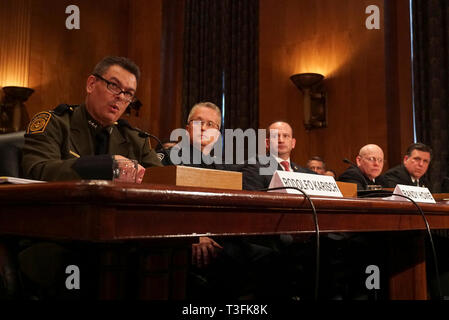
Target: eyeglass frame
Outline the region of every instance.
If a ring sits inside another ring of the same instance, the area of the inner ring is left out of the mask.
[[[375,162],[380,163],[378,164],[383,164],[385,163],[385,159],[378,158],[374,157],[367,157],[359,155],[362,159],[363,158],[372,163]]]
[[[202,128],[203,124],[206,124],[206,128],[211,129],[209,128],[213,128],[217,130],[220,130],[220,126],[216,123],[212,121],[194,120],[193,119],[188,121],[189,126],[192,122],[199,122],[201,125]],[[209,124],[213,124],[213,126],[211,125]]]
[[[105,82],[106,84],[106,88],[112,93],[118,96],[120,96],[123,92],[124,96],[124,101],[131,103],[135,101],[136,101],[136,96],[130,92],[124,90],[117,84],[104,78],[101,76],[95,73],[94,72],[93,76]],[[117,87],[118,90],[120,90],[120,92],[114,92],[113,89],[109,88],[112,86]],[[131,94],[133,96],[129,99],[128,97],[127,99],[127,94]]]

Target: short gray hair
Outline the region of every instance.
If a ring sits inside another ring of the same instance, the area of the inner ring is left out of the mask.
[[[193,114],[194,114],[195,110],[199,108],[200,107],[205,107],[214,110],[218,115],[220,119],[220,123],[218,123],[220,129],[221,125],[221,120],[222,116],[221,115],[221,111],[219,107],[213,103],[211,102],[199,102],[193,106],[188,115],[187,123],[189,123]]]

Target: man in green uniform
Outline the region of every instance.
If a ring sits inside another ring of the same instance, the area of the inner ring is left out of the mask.
[[[143,138],[125,122],[121,119],[117,122],[134,98],[140,73],[138,66],[128,59],[121,57],[106,57],[96,65],[91,75],[87,78],[85,103],[78,106],[61,105],[52,111],[41,112],[34,116],[29,125],[25,137],[25,145],[23,149],[23,167],[25,176],[32,179],[49,181],[64,180],[97,179],[112,179],[113,173],[113,159],[127,159],[138,160],[137,181],[141,183],[146,167],[155,166],[162,166],[156,154],[150,147],[148,138]]]
[[[125,121],[119,119],[134,98],[140,73],[138,66],[128,59],[121,57],[106,57],[96,65],[91,75],[87,78],[85,102],[78,106],[61,105],[52,111],[41,112],[35,115],[28,126],[23,151],[23,167],[25,176],[32,179],[51,181],[90,179],[110,179],[114,177],[121,181],[142,181],[146,166],[162,166],[156,154],[150,147],[148,138],[140,137],[138,131],[134,129]],[[24,241],[20,243],[19,265],[26,282],[31,282],[31,292],[25,293],[31,298],[70,298],[70,292],[65,288],[64,281],[67,276],[64,271],[68,265],[86,261],[82,254],[85,250],[69,244],[63,246],[49,242]],[[113,161],[131,159],[139,163],[136,177],[131,178],[125,174],[113,175]],[[82,273],[90,269],[84,266],[80,268]]]

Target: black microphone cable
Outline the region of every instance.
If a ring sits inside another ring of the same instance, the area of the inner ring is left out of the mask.
[[[288,186],[289,187],[280,187],[270,188],[259,190],[257,191],[270,191],[288,189],[293,189],[298,191],[302,193],[309,202],[311,206],[314,220],[315,231],[316,235],[316,266],[315,281],[314,300],[318,300],[319,283],[320,263],[320,234],[317,214],[316,209],[312,201],[308,195],[302,190],[296,187],[292,187]]]
[[[369,193],[359,197],[360,198],[364,198],[370,196],[371,194],[375,194],[377,198],[379,195],[384,196],[382,195],[389,196],[397,196],[405,198],[409,200],[416,206],[422,217],[425,223],[426,230],[429,237],[430,244],[432,249],[432,256],[434,261],[435,269],[437,280],[437,285],[438,289],[439,299],[442,300],[442,295],[440,279],[439,272],[437,256],[432,236],[428,222],[426,217],[421,208],[414,200],[409,197],[400,194],[390,193],[384,192],[386,193],[379,192],[375,192],[377,193],[373,193],[369,194]]]
[[[155,149],[159,146],[161,147],[162,153],[163,151],[165,158],[166,156],[169,160],[169,156],[167,152],[163,146],[161,140],[156,136],[137,128],[131,126],[127,120],[123,119],[116,120],[119,127],[126,127],[134,131],[138,132],[139,136],[143,138],[151,138],[155,139],[158,143],[154,149]]]

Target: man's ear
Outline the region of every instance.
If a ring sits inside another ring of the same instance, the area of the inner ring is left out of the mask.
[[[359,154],[356,158],[356,162],[357,166],[360,166],[361,162],[361,157]]]
[[[294,149],[296,144],[296,139],[294,138],[292,138],[292,149]]]
[[[405,164],[409,158],[409,156],[407,155],[405,155],[403,161],[404,166]]]
[[[96,77],[92,75],[91,75],[87,78],[86,85],[86,92],[91,94],[95,86],[96,81]]]

